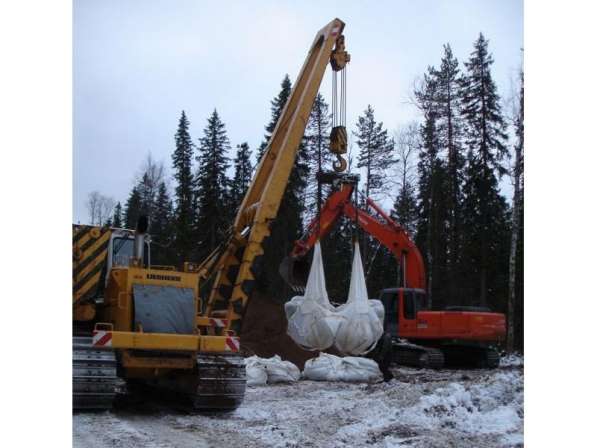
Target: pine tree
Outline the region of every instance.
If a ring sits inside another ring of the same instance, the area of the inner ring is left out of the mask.
[[[446,259],[447,265],[446,270],[447,283],[445,287],[448,302],[454,302],[458,296],[457,287],[460,282],[461,232],[462,185],[464,161],[462,142],[462,119],[460,115],[462,78],[459,67],[458,61],[453,55],[451,48],[448,43],[444,48],[444,55],[441,61],[440,69],[433,73],[437,80],[437,93],[438,117],[437,128],[439,145],[446,154],[446,182],[444,187],[446,200],[448,250]]]
[[[242,201],[252,179],[253,167],[251,163],[251,151],[248,144],[245,142],[237,146],[237,153],[234,162],[234,176],[232,180],[230,192],[231,204],[230,210],[235,212],[241,204]]]
[[[496,306],[495,298],[507,296],[503,285],[507,285],[507,245],[508,239],[507,204],[499,192],[497,176],[506,172],[503,162],[508,153],[506,145],[505,123],[501,110],[496,86],[492,78],[490,69],[494,58],[489,54],[487,41],[481,33],[465,66],[467,70],[462,82],[462,112],[466,125],[465,135],[468,148],[465,175],[463,211],[464,210],[463,229],[467,237],[466,247],[462,254],[467,254],[466,263],[467,278],[473,280],[469,285],[469,292],[483,307],[491,303]]]
[[[184,111],[182,111],[175,137],[175,149],[172,155],[172,163],[174,171],[174,179],[176,180],[175,195],[175,207],[173,221],[173,234],[175,257],[179,260],[184,261],[189,259],[193,242],[192,226],[194,218],[193,207],[193,182],[192,167],[193,145],[189,129],[190,124]]]
[[[154,208],[154,214],[151,220],[151,230],[152,242],[157,249],[152,252],[152,263],[164,265],[167,264],[178,264],[173,258],[172,248],[173,234],[172,230],[173,224],[173,206],[166,187],[165,183],[161,182],[158,188],[158,192]]]
[[[198,208],[197,215],[194,225],[194,233],[200,246],[198,259],[201,259],[215,249],[224,239],[229,226],[227,205],[229,204],[229,180],[226,176],[226,171],[229,166],[229,160],[227,153],[230,147],[224,124],[215,109],[208,120],[203,137],[199,139],[198,156],[197,155],[198,167],[195,182],[195,188]]]
[[[137,222],[142,212],[141,196],[139,193],[137,186],[134,186],[125,205],[124,220],[125,227],[128,229],[135,229],[137,225]]]
[[[426,263],[428,295],[431,303],[437,308],[441,308],[445,301],[445,293],[446,237],[446,213],[444,189],[446,174],[445,162],[440,158],[440,144],[438,126],[440,112],[438,102],[438,85],[437,72],[433,67],[429,67],[427,72],[424,76],[422,85],[415,90],[415,96],[419,107],[423,114],[424,120],[420,130],[421,138],[421,145],[419,153],[418,172],[418,181],[419,187],[418,202],[419,214],[415,241],[422,253]]]
[[[112,223],[113,227],[117,228],[121,228],[123,223],[122,222],[123,218],[122,217],[123,212],[122,211],[122,207],[120,201],[118,201],[114,209],[114,215],[113,213]]]

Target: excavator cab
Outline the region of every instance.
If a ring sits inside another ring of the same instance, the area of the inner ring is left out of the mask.
[[[428,297],[425,291],[421,289],[411,288],[389,288],[382,290],[379,294],[380,300],[384,306],[385,312],[385,323],[386,331],[394,335],[398,335],[398,330],[406,328],[416,328],[417,324],[417,316],[420,311],[428,310]]]

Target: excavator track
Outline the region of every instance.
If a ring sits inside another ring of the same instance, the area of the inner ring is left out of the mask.
[[[441,369],[444,365],[444,355],[441,350],[434,348],[417,345],[404,342],[394,342],[393,347],[393,358],[395,363],[400,365],[434,369]]]
[[[92,337],[73,337],[73,368],[72,372],[73,390],[73,409],[111,409],[121,381],[117,376],[116,367],[116,358],[113,350],[99,350],[92,346]]]
[[[449,346],[442,347],[446,361],[446,365],[453,367],[484,368],[491,369],[499,367],[500,356],[498,350],[492,347],[478,346],[447,345]]]

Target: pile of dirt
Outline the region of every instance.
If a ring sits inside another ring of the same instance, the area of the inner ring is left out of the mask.
[[[284,360],[290,361],[296,365],[302,370],[306,361],[319,355],[319,351],[307,351],[299,347],[286,333],[287,321],[283,304],[275,301],[256,290],[250,300],[243,320],[241,332],[241,348],[248,354],[268,358],[278,354]]]

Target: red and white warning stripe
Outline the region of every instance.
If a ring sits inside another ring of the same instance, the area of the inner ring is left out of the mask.
[[[227,326],[229,320],[225,319],[211,318],[209,319],[211,327],[224,328]]]
[[[238,337],[234,337],[228,336],[226,339],[226,351],[229,351],[238,352],[240,348],[240,340]]]
[[[92,336],[92,345],[96,347],[112,347],[112,331],[94,330]]]

